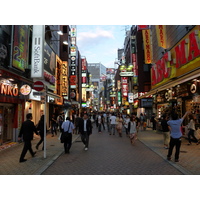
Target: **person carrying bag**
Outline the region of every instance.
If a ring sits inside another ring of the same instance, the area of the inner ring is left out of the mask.
[[[64,143],[64,147],[65,153],[70,153],[69,151],[71,147],[72,143],[72,133],[74,128],[75,128],[73,123],[69,121],[71,120],[69,119],[71,118],[67,117],[65,122],[63,122],[62,127],[63,130],[61,136],[61,143]]]

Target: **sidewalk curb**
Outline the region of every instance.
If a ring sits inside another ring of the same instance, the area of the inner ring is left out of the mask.
[[[49,167],[63,154],[63,151],[62,151],[58,153],[52,158],[51,159],[51,160],[46,163],[37,170],[35,172],[33,175],[40,175]],[[79,135],[72,140],[72,144],[81,136]]]
[[[160,153],[153,148],[148,146],[147,144],[138,138],[139,141],[141,142],[155,153],[159,155],[161,157],[167,162],[178,170],[182,173],[184,174],[182,175],[193,175],[190,171],[184,168],[177,163],[178,164],[176,164],[171,161],[169,161],[165,158],[167,157],[165,157]]]

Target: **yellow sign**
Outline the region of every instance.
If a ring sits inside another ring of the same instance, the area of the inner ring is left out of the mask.
[[[152,60],[152,55],[151,40],[150,33],[150,29],[146,30],[142,30],[143,40],[144,45],[144,49],[145,63],[147,64],[151,64]]]
[[[158,43],[158,47],[159,46],[163,48],[166,49],[166,26],[164,25],[156,25],[156,31]]]

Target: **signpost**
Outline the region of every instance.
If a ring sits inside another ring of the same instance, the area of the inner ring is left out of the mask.
[[[44,85],[42,81],[36,81],[35,83],[34,81],[33,88],[34,89],[37,91],[42,91],[44,89]]]

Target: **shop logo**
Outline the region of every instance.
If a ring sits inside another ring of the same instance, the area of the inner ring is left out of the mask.
[[[190,92],[193,94],[196,93],[197,89],[197,88],[196,84],[193,83],[190,88]]]

